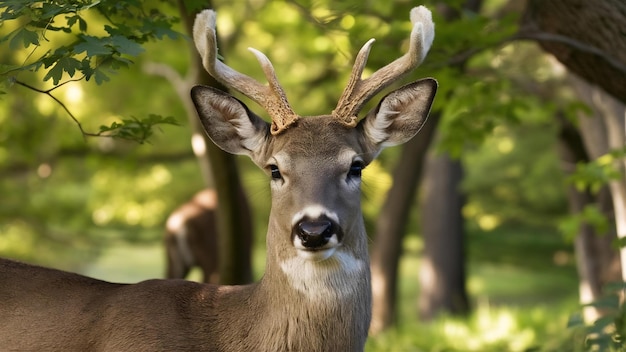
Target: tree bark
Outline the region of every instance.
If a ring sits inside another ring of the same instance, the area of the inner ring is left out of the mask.
[[[194,45],[190,42],[190,67],[185,80],[184,97],[181,97],[185,105],[193,131],[192,141],[194,150],[208,186],[213,186],[217,193],[218,202],[217,213],[219,256],[220,284],[244,284],[252,281],[251,251],[253,234],[252,220],[250,207],[240,178],[235,156],[224,152],[212,143],[204,131],[190,98],[190,88],[197,83],[218,88],[227,91],[227,89],[218,82],[205,71]],[[187,33],[192,37],[192,28],[196,13],[190,13],[186,8],[183,1],[179,1],[179,11]],[[207,6],[212,7],[209,1]]]
[[[580,111],[578,115],[578,119],[580,126],[580,132],[586,149],[591,160],[595,160],[613,150],[622,150],[626,144],[626,106],[612,97],[599,87],[590,84],[572,75],[571,79],[572,84],[580,99],[591,108],[591,114]],[[617,236],[621,239],[626,238],[626,158],[622,155],[613,158],[612,165],[619,174],[619,177],[610,180],[608,185],[611,192]],[[620,254],[622,281],[626,281],[626,247],[621,247]]]
[[[469,310],[469,304],[465,285],[466,277],[465,268],[464,221],[461,211],[466,199],[460,188],[460,184],[463,178],[463,170],[461,162],[453,159],[447,154],[431,155],[427,160],[426,171],[422,185],[423,199],[420,205],[422,216],[422,226],[424,241],[424,248],[422,262],[420,266],[420,280],[419,313],[420,319],[427,321],[432,319],[438,314],[444,311],[454,314],[466,314]]]
[[[523,27],[521,32],[529,34],[530,38],[535,38],[544,50],[552,54],[572,72],[583,78],[587,81],[601,87],[607,92],[619,100],[626,103],[626,27],[626,0],[529,0],[523,18]]]
[[[414,202],[417,186],[421,177],[425,156],[439,121],[440,113],[431,113],[429,119],[415,138],[405,144],[397,164],[393,172],[393,184],[387,195],[376,224],[374,240],[376,244],[371,250],[371,259],[373,296],[373,309],[370,330],[373,334],[378,333],[395,323],[396,317],[395,303],[397,294],[396,292],[398,276],[398,262],[401,254],[402,242],[406,227],[408,216]]]
[[[616,238],[616,234],[613,228],[606,233],[598,234],[591,224],[583,223],[580,227],[574,241],[579,282],[579,297],[581,305],[585,305],[598,300],[602,295],[604,284],[621,280],[621,271],[618,251],[613,248],[612,243]],[[560,128],[558,149],[565,174],[574,173],[576,164],[589,162],[589,156],[584,146],[582,138],[574,125],[562,116],[558,116]],[[603,187],[599,193],[595,196],[589,189],[579,190],[571,183],[566,186],[570,213],[574,215],[579,214],[584,211],[585,207],[595,204],[609,219],[613,219],[613,210],[610,193],[607,187]],[[583,312],[584,322],[591,323],[606,313],[598,307],[590,306],[583,306]]]

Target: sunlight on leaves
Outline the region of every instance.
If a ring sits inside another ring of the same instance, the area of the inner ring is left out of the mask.
[[[583,210],[576,214],[569,214],[558,222],[558,228],[563,233],[564,237],[567,241],[573,242],[575,238],[579,235],[582,226],[588,225],[592,227],[596,233],[602,235],[606,234],[610,227],[610,221],[597,204],[590,204],[585,206]]]

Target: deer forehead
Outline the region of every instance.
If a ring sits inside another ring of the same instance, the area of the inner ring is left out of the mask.
[[[362,153],[356,130],[337,122],[329,115],[302,117],[292,126],[279,135],[273,137],[274,141],[273,145],[268,156],[284,162],[285,166],[292,165],[297,162],[333,164],[350,164],[355,156]]]

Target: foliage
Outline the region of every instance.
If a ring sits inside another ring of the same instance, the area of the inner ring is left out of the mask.
[[[127,57],[134,57],[144,51],[141,45],[149,40],[166,36],[176,38],[178,34],[170,29],[174,19],[154,9],[145,9],[140,1],[96,1],[92,2],[76,1],[42,2],[4,1],[0,6],[4,8],[0,20],[0,25],[9,25],[9,21],[20,20],[19,26],[7,35],[2,37],[2,41],[9,41],[9,47],[14,50],[32,48],[23,64],[10,67],[2,74],[15,78],[21,72],[34,72],[44,66],[47,72],[43,79],[45,81],[52,79],[54,86],[58,85],[65,74],[71,78],[78,74],[87,80],[93,77],[98,84],[110,79],[106,73],[128,67],[132,61]],[[36,50],[42,47],[42,41],[49,42],[50,32],[64,33],[68,38],[57,39],[68,43],[51,48],[42,55],[34,57]],[[103,30],[88,28],[87,16],[91,16],[90,9],[106,19],[108,23],[103,26],[105,35],[97,35],[89,34]]]
[[[579,162],[576,166],[575,171],[567,177],[566,182],[573,184],[580,191],[588,190],[593,194],[598,193],[601,188],[607,185],[610,181],[620,179],[623,175],[621,169],[618,165],[626,155],[626,148],[614,150],[589,162]],[[591,204],[586,206],[579,214],[571,214],[560,221],[558,225],[560,230],[563,232],[568,240],[572,241],[578,233],[579,228],[585,224],[592,226],[596,233],[603,234],[607,232],[611,227],[612,220],[608,218],[596,204]],[[618,247],[624,247],[626,244],[623,239],[618,239],[617,243]]]
[[[112,137],[137,141],[141,143],[148,140],[153,134],[153,126],[163,124],[178,125],[177,121],[172,117],[168,117],[164,118],[160,115],[150,114],[148,118],[140,120],[140,119],[133,117],[130,119],[123,119],[122,123],[114,122],[109,126],[101,126],[98,135],[106,135]]]
[[[585,337],[581,342],[581,350],[592,351],[622,351],[626,349],[626,307],[624,304],[624,296],[626,287],[624,282],[617,282],[605,285],[604,290],[604,295],[588,305],[602,310],[604,314],[590,325],[586,325],[580,315],[576,314],[571,316],[568,323],[569,328],[577,331]]]
[[[490,230],[509,223],[544,226],[565,215],[567,209],[563,186],[564,180],[554,148],[555,129],[548,124],[547,119],[533,123],[526,122],[522,127],[515,123],[503,124],[496,127],[491,135],[485,139],[481,146],[476,148],[467,148],[463,159],[466,171],[462,187],[468,193],[468,201],[463,210],[469,225],[478,227],[484,230]]]
[[[366,351],[370,352],[381,351],[434,351],[467,352],[473,351],[488,352],[497,352],[548,351],[542,345],[555,344],[562,348],[565,344],[556,340],[563,339],[564,329],[559,326],[565,325],[563,307],[539,305],[528,309],[520,308],[490,306],[485,302],[474,308],[474,312],[466,319],[444,316],[429,324],[414,322],[410,324],[405,324],[386,332],[380,336],[371,337],[366,346]]]
[[[130,60],[144,51],[142,45],[151,40],[167,37],[174,39],[179,35],[171,29],[177,18],[166,15],[155,8],[150,8],[142,1],[84,1],[78,0],[43,2],[36,1],[30,2],[9,0],[0,2],[0,27],[11,28],[10,32],[0,36],[0,43],[7,42],[10,50],[24,52],[18,59],[22,62],[15,61],[0,64],[0,78],[8,88],[17,83],[32,90],[48,95],[63,106],[72,119],[77,123],[83,134],[95,136],[109,135],[144,142],[146,137],[151,134],[148,130],[155,124],[170,124],[174,121],[172,117],[163,118],[153,115],[145,119],[124,119],[94,133],[85,132],[78,121],[62,102],[52,95],[53,91],[69,82],[92,79],[99,85],[110,80],[110,75],[124,68],[128,68],[134,61]],[[35,87],[23,81],[33,79],[39,71],[44,71],[43,82],[52,81],[52,87],[45,89]]]
[[[569,178],[569,182],[574,183],[579,190],[583,190],[589,188],[593,193],[597,193],[601,187],[607,184],[612,180],[619,179],[623,176],[620,171],[620,168],[615,164],[623,161],[626,156],[626,146],[624,148],[613,150],[608,153],[597,158],[587,163],[580,163],[576,165],[576,170]]]
[[[606,234],[610,227],[609,219],[607,217],[599,208],[596,204],[590,204],[585,206],[581,212],[577,214],[572,214],[562,219],[559,223],[559,228],[569,242],[573,242],[575,238],[579,233],[579,229],[584,225],[592,226],[596,234]]]

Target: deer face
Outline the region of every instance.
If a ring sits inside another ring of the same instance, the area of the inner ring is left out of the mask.
[[[353,247],[350,243],[356,240],[353,235],[362,232],[360,227],[360,195],[361,171],[372,159],[359,143],[356,131],[336,122],[329,116],[303,118],[297,124],[283,133],[272,138],[273,143],[258,163],[270,173],[272,196],[272,216],[283,233],[290,233],[288,241],[281,244],[294,249],[297,256],[316,261],[327,259],[347,241],[349,248]]]
[[[428,79],[409,84],[389,94],[364,118],[354,127],[348,126],[331,115],[307,117],[300,118],[278,134],[271,133],[271,126],[249,110],[242,102],[223,92],[212,88],[199,86],[192,89],[192,97],[207,134],[219,147],[230,153],[247,155],[269,175],[272,195],[272,208],[269,221],[268,250],[275,251],[275,255],[287,260],[295,256],[312,261],[323,261],[340,252],[358,258],[366,243],[360,204],[361,171],[371,162],[383,147],[403,143],[414,136],[419,130],[425,121],[436,90],[436,81]]]
[[[360,205],[360,182],[361,170],[368,165],[383,147],[404,143],[417,133],[425,121],[433,101],[437,85],[434,79],[424,79],[405,86],[385,96],[375,108],[359,121],[357,116],[364,104],[378,92],[421,63],[433,41],[434,31],[430,11],[420,6],[411,11],[413,26],[408,53],[373,74],[366,81],[361,78],[373,40],[369,41],[358,54],[351,77],[335,109],[329,115],[301,117],[292,110],[270,62],[261,52],[251,49],[260,63],[269,83],[268,87],[230,68],[217,59],[217,49],[215,33],[215,11],[203,11],[198,15],[194,24],[194,42],[202,57],[204,67],[217,80],[249,97],[264,108],[272,118],[271,124],[265,122],[240,101],[225,93],[212,88],[199,86],[192,88],[192,98],[207,133],[214,143],[227,152],[247,155],[271,177],[272,203],[267,241],[269,257],[281,256],[286,261],[296,258],[310,262],[324,262],[331,258],[347,254],[354,258],[364,258],[368,255]]]

